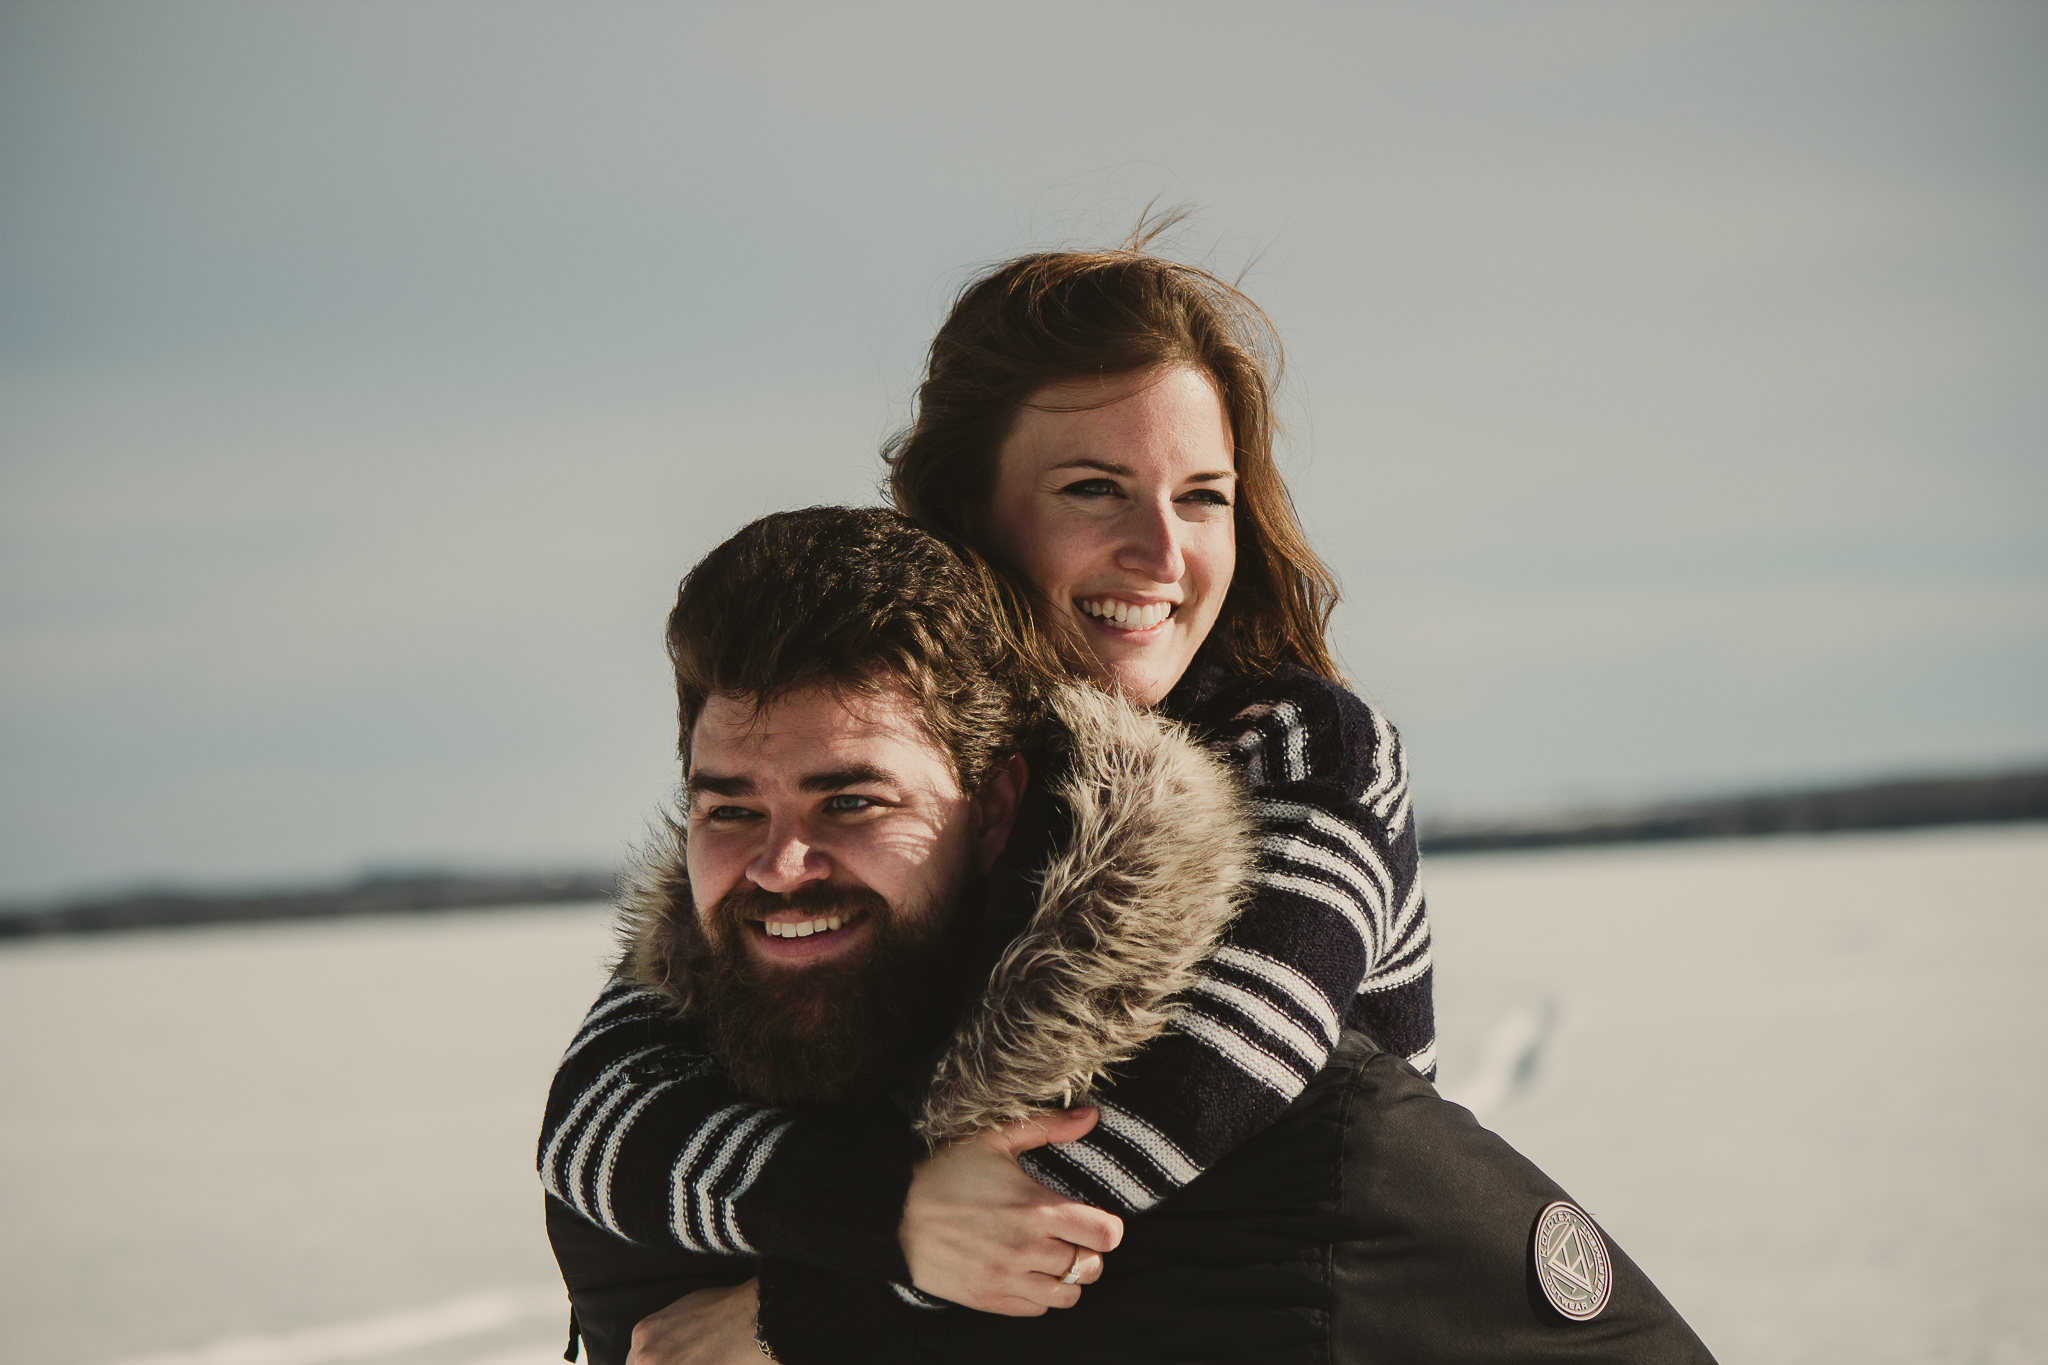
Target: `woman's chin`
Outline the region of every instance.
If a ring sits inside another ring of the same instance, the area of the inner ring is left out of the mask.
[[[1187,661],[1183,658],[1167,659],[1161,655],[1133,655],[1105,660],[1098,681],[1110,686],[1136,704],[1149,707],[1163,699],[1179,679]]]
[[[1114,689],[1139,705],[1152,706],[1165,697],[1183,674],[1195,650],[1188,644],[1187,631],[1173,618],[1141,631],[1128,631],[1094,618],[1082,618],[1082,636],[1095,658],[1094,680],[1099,685]]]

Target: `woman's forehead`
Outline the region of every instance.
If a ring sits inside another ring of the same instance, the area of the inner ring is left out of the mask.
[[[1183,364],[1135,375],[1065,381],[1037,391],[1019,412],[1002,447],[1004,458],[1019,458],[1038,472],[1073,466],[1124,475],[1170,472],[1177,478],[1198,477],[1218,481],[1234,478],[1234,444],[1229,419],[1213,377],[1205,370]]]

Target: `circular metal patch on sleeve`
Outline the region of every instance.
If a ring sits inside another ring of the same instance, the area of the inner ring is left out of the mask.
[[[1545,1207],[1536,1223],[1531,1251],[1537,1278],[1549,1302],[1565,1317],[1578,1322],[1595,1318],[1607,1305],[1612,1286],[1612,1266],[1604,1240],[1592,1222],[1575,1204],[1558,1200]]]

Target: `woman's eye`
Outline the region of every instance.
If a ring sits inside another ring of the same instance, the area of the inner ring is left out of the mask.
[[[1120,496],[1121,490],[1114,481],[1104,478],[1096,478],[1078,481],[1065,486],[1060,490],[1063,494],[1084,498],[1098,498]]]
[[[1194,490],[1183,496],[1182,501],[1210,506],[1227,507],[1231,506],[1230,500],[1220,490],[1205,488]]]
[[[877,805],[872,799],[863,796],[848,794],[837,794],[827,798],[823,807],[830,813],[839,814],[856,813]]]

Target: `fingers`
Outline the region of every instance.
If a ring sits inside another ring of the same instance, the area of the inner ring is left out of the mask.
[[[1062,1202],[1046,1207],[1044,1229],[1047,1235],[1061,1241],[1098,1252],[1112,1251],[1120,1244],[1123,1228],[1123,1221],[1115,1215],[1088,1205],[1069,1202]]]
[[[1011,1316],[1037,1316],[1052,1308],[1072,1308],[1082,1299],[1082,1289],[1099,1281],[1106,1267],[1100,1253],[1045,1239],[996,1263],[980,1265],[955,1282],[919,1282],[919,1288],[976,1310]],[[1070,1273],[1074,1282],[1065,1282]]]
[[[1055,1272],[1033,1277],[1036,1282],[1029,1292],[1031,1297],[1050,1308],[1065,1309],[1075,1306],[1082,1296],[1082,1289],[1100,1279],[1104,1266],[1102,1257],[1097,1253],[1083,1249],[1073,1249],[1077,1253],[1069,1256],[1067,1265]]]
[[[1037,1275],[1052,1281],[1050,1286],[1042,1284],[1034,1286],[1034,1293],[1046,1296],[1042,1300],[1053,1306],[1071,1306],[1055,1301],[1051,1289],[1074,1289],[1095,1283],[1101,1278],[1105,1263],[1101,1254],[1091,1250],[1061,1243],[1059,1249],[1057,1269],[1036,1265]]]
[[[1007,1296],[997,1301],[992,1311],[1008,1316],[1025,1317],[1041,1316],[1050,1309],[1068,1309],[1079,1303],[1082,1293],[1080,1285],[1067,1286],[1045,1277],[1038,1277],[1040,1285],[1032,1287],[1025,1295]]]
[[[1082,1249],[1077,1262],[1070,1262],[1070,1267],[1060,1272],[1057,1277],[1063,1287],[1070,1276],[1073,1283],[1071,1287],[1092,1285],[1101,1278],[1105,1262],[1101,1255],[1093,1251]]]
[[[1120,1244],[1124,1224],[1115,1214],[1071,1201],[1037,1183],[1018,1164],[1014,1151],[1077,1139],[1094,1128],[1100,1115],[1091,1107],[1056,1112],[981,1133],[933,1153],[915,1168],[898,1235],[915,1285],[923,1291],[980,1311],[1027,1317],[1078,1303],[1082,1288],[1098,1281],[1103,1272],[1101,1255]],[[1061,1283],[1072,1269],[1075,1283]]]
[[[1094,1128],[1099,1118],[1099,1110],[1085,1106],[1063,1111],[1058,1111],[1017,1121],[991,1131],[1000,1147],[1011,1155],[1045,1145],[1072,1142],[1084,1136]]]
[[[1057,1283],[1079,1268],[1084,1269],[1092,1262],[1099,1263],[1101,1257],[1095,1252],[1062,1242],[1049,1242],[1035,1249],[1017,1267],[1035,1275],[1049,1277]]]

